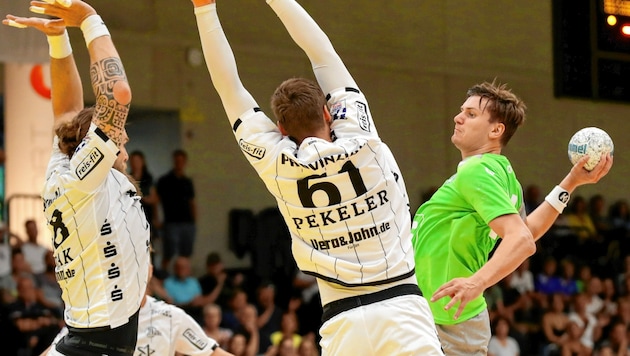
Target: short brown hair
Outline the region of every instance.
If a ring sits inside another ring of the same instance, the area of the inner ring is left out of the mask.
[[[291,78],[280,84],[273,94],[271,100],[271,107],[277,120],[283,127],[291,137],[301,142],[305,138],[310,136],[324,125],[323,114],[323,108],[326,104],[326,100],[323,92],[316,82],[303,78]]]
[[[488,110],[490,114],[490,122],[499,122],[505,124],[505,131],[501,139],[501,145],[505,147],[518,128],[524,123],[526,116],[525,114],[526,106],[523,101],[508,89],[506,84],[501,84],[494,81],[492,83],[488,82],[477,84],[467,90],[467,97],[478,96],[489,100],[484,110]]]
[[[76,117],[69,121],[62,124],[56,128],[55,132],[59,139],[59,147],[62,152],[71,158],[80,143],[86,135],[90,126],[94,112],[94,106],[85,108],[78,113]]]

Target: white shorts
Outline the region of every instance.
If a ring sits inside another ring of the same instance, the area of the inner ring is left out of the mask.
[[[432,315],[427,302],[421,295],[404,295],[371,304],[357,307],[346,311],[333,317],[325,322],[320,329],[321,338],[322,356],[331,355],[395,355],[399,356],[436,355],[443,355]]]

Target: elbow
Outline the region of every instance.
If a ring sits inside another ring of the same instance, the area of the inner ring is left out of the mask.
[[[535,240],[532,234],[529,230],[526,230],[522,236],[521,241],[522,250],[527,257],[531,256],[535,253],[537,248],[535,242]]]
[[[114,98],[119,104],[124,105],[129,105],[131,101],[132,96],[130,87],[127,81],[119,80],[114,85],[113,90],[113,94]]]

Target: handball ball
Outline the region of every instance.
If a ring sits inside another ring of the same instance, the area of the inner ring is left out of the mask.
[[[613,142],[609,135],[603,130],[596,127],[586,127],[576,132],[570,139],[568,147],[568,155],[572,164],[574,164],[585,155],[589,155],[589,159],[585,165],[584,168],[590,171],[597,165],[600,160],[602,154],[610,152],[612,156],[614,149]]]

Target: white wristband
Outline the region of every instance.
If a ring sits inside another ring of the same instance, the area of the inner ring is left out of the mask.
[[[88,17],[81,23],[80,27],[83,33],[84,38],[87,46],[89,47],[90,43],[96,38],[103,36],[110,36],[108,29],[99,15],[95,14]]]
[[[545,197],[545,201],[546,201],[556,210],[557,210],[560,215],[566,207],[569,201],[570,197],[569,192],[559,186],[555,186],[551,192]]]
[[[72,49],[67,31],[66,29],[63,34],[59,35],[51,36],[47,36],[49,47],[49,54],[51,58],[60,59],[68,57],[72,53]]]

